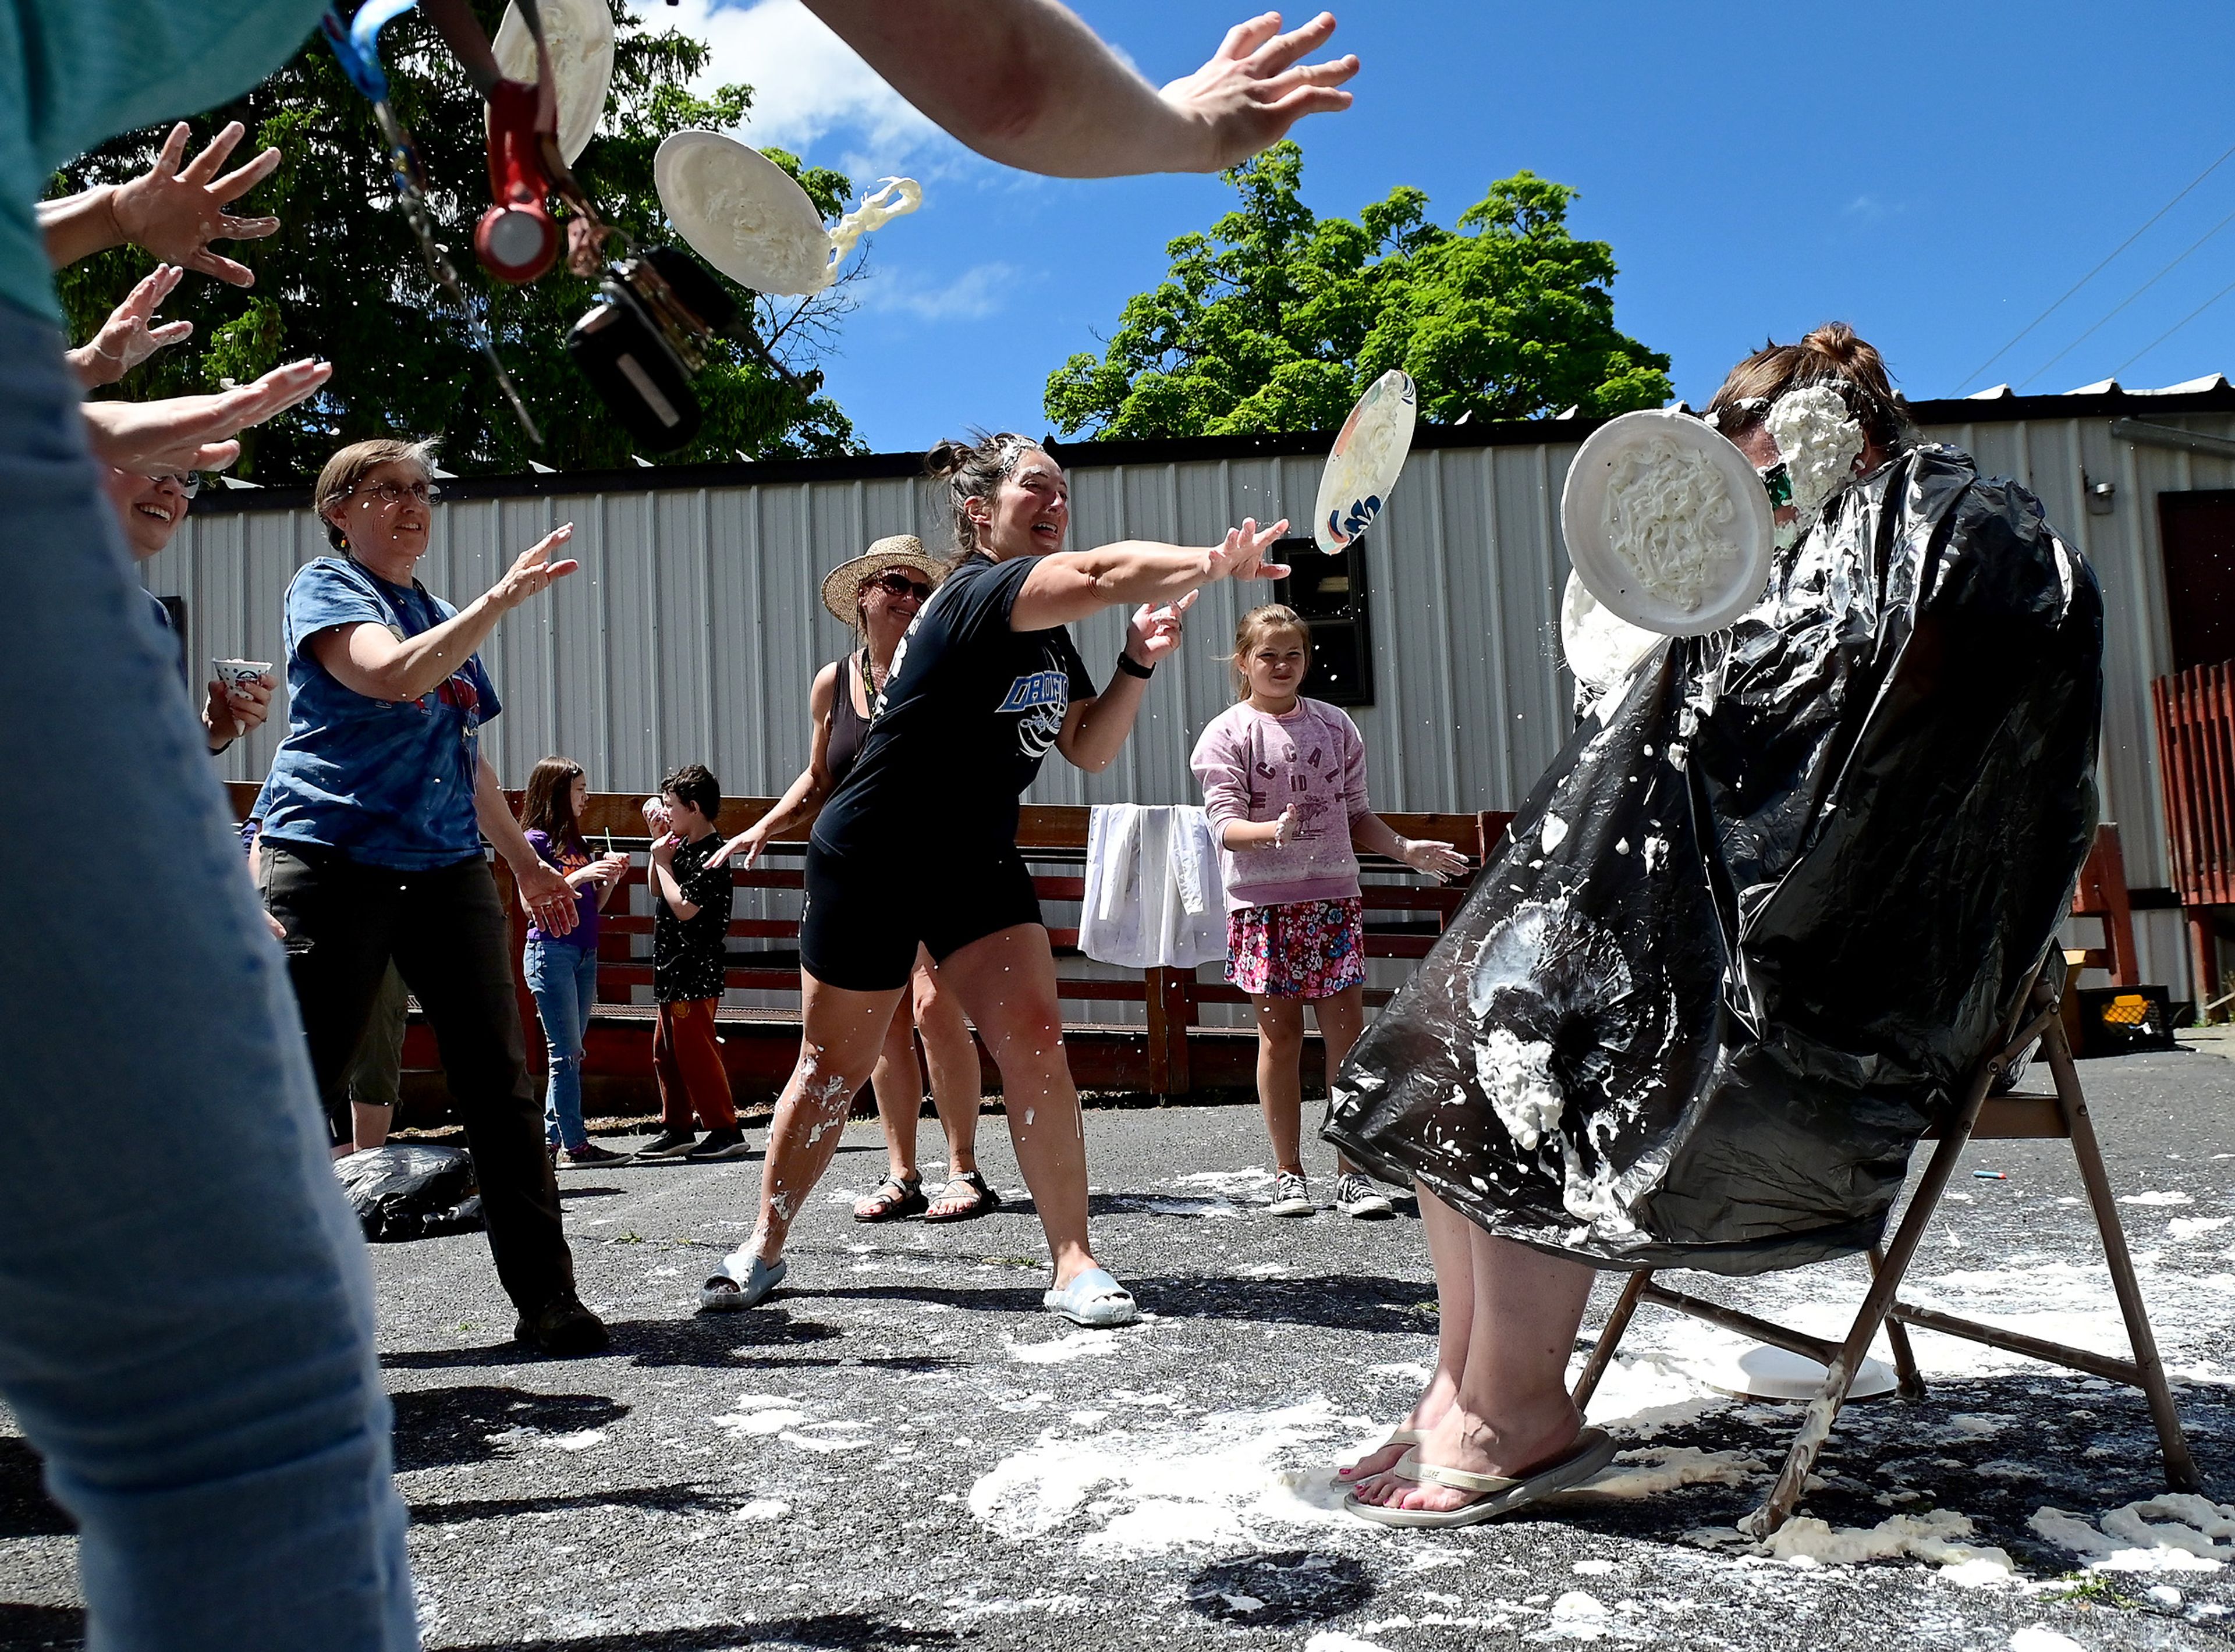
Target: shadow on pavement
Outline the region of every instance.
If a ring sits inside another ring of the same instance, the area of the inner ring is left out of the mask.
[[[715,1515],[729,1512],[737,1506],[736,1501],[691,1485],[621,1489],[579,1494],[479,1500],[462,1500],[413,1504],[410,1511],[413,1524],[439,1526],[562,1511],[627,1509],[675,1514]]]
[[[10,1652],[46,1652],[46,1649],[74,1649],[84,1647],[85,1616],[82,1609],[54,1607],[0,1603],[0,1647]]]
[[[835,1613],[813,1616],[564,1639],[544,1639],[443,1648],[440,1652],[743,1652],[748,1648],[882,1649],[907,1646],[933,1652],[962,1644],[952,1632],[931,1628],[909,1628],[856,1613]]]
[[[1211,1620],[1247,1628],[1278,1628],[1326,1621],[1354,1611],[1372,1598],[1376,1590],[1364,1565],[1357,1558],[1298,1550],[1238,1558],[1215,1564],[1196,1573],[1187,1586],[1188,1605]]]
[[[77,1530],[70,1517],[48,1497],[43,1483],[43,1460],[27,1441],[18,1437],[0,1437],[0,1539],[73,1534]]]
[[[544,1394],[508,1386],[469,1386],[403,1392],[390,1395],[395,1413],[394,1452],[397,1472],[495,1460],[502,1455],[505,1433],[515,1428],[547,1433],[570,1433],[607,1426],[627,1415],[632,1407],[605,1396],[591,1394]]]
[[[1261,1279],[1205,1276],[1134,1278],[1127,1282],[1143,1307],[1167,1319],[1197,1318],[1310,1325],[1369,1333],[1432,1333],[1437,1326],[1432,1284],[1385,1276],[1348,1274]]]

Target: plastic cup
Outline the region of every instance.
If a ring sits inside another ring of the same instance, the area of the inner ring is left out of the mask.
[[[241,659],[212,659],[213,677],[229,691],[244,690],[256,684],[260,678],[272,672],[273,663]]]

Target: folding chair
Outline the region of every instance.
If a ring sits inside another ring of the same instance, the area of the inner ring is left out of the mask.
[[[1904,1398],[1921,1399],[1924,1390],[1904,1328],[1917,1326],[2139,1387],[2145,1393],[2160,1439],[2168,1484],[2175,1491],[2200,1490],[2200,1481],[2168,1388],[2060,1015],[2056,980],[2065,974],[2061,954],[2052,953],[2053,962],[2038,970],[2001,1043],[1972,1071],[1957,1109],[1937,1135],[1936,1147],[1891,1242],[1871,1249],[1872,1283],[1843,1343],[1813,1337],[1711,1301],[1661,1286],[1649,1269],[1633,1274],[1618,1297],[1573,1392],[1577,1408],[1586,1407],[1641,1302],[1673,1309],[1819,1362],[1827,1370],[1766,1501],[1741,1524],[1754,1537],[1767,1536],[1791,1516],[1858,1370],[1882,1325],[1890,1340]],[[2069,1139],[2095,1220],[2134,1358],[2124,1360],[1900,1301],[1898,1290],[1968,1142],[1973,1138]],[[2039,1039],[2054,1080],[2054,1093],[1989,1095],[1996,1079]]]

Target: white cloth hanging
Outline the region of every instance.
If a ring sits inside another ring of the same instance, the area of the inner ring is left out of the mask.
[[[1226,956],[1224,896],[1219,862],[1206,816],[1197,806],[1097,805],[1091,810],[1079,937],[1080,951],[1099,961],[1131,968],[1165,967],[1190,968]]]

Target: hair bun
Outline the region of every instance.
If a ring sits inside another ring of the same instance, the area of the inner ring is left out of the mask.
[[[973,456],[973,447],[950,439],[941,439],[933,444],[926,456],[926,473],[934,479],[946,480],[956,475]]]

